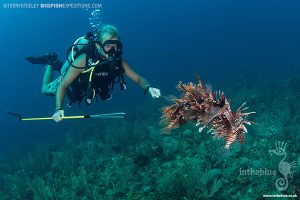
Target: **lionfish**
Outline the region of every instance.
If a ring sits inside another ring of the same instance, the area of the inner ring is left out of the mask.
[[[225,147],[227,150],[233,142],[237,141],[240,143],[244,143],[245,139],[245,134],[247,131],[245,124],[251,125],[252,122],[246,119],[249,114],[252,114],[256,112],[242,112],[248,109],[244,103],[238,108],[236,112],[233,112],[230,107],[230,100],[225,97],[224,92],[218,91],[213,93],[211,85],[203,85],[201,80],[197,77],[197,84],[191,83],[185,84],[181,82],[175,87],[182,93],[180,98],[172,97],[167,97],[173,104],[162,108],[163,115],[162,118],[161,123],[168,123],[163,132],[167,133],[171,130],[185,124],[190,121],[195,123],[195,125],[200,127],[198,132],[202,132],[203,128],[207,128],[210,133],[214,134],[216,138],[225,138],[226,142]]]

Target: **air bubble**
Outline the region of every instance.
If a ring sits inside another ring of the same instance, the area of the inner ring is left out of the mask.
[[[94,34],[96,34],[97,30],[99,30],[102,26],[103,23],[102,12],[100,9],[97,9],[91,12],[91,16],[92,17],[88,18],[90,22],[91,27]]]

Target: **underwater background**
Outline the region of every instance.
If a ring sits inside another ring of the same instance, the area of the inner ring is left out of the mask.
[[[249,1],[196,0],[178,1],[160,0],[138,1],[107,0],[99,1],[66,1],[62,3],[102,3],[101,11],[104,23],[114,24],[119,29],[124,48],[124,57],[136,72],[140,74],[161,90],[163,96],[180,95],[175,87],[179,81],[194,82],[196,72],[205,83],[210,83],[214,90],[222,90],[231,99],[233,110],[237,109],[243,102],[247,102],[250,111],[257,112],[249,118],[256,123],[248,127],[245,144],[234,144],[229,151],[224,150],[224,140],[215,139],[211,134],[199,133],[197,127],[191,123],[174,130],[169,135],[161,134],[164,126],[160,124],[161,108],[169,103],[164,98],[154,99],[144,94],[143,90],[127,79],[127,91],[122,92],[116,87],[111,101],[101,101],[90,106],[83,105],[65,109],[65,115],[75,115],[120,112],[126,112],[126,119],[96,120],[65,120],[60,123],[45,121],[19,122],[15,117],[7,115],[6,111],[21,113],[26,117],[43,117],[52,115],[55,107],[55,98],[41,96],[41,86],[44,67],[30,64],[23,59],[28,56],[44,54],[50,52],[57,52],[61,60],[65,59],[66,51],[76,39],[91,30],[88,18],[93,9],[18,9],[3,8],[6,3],[38,3],[33,1],[8,1],[1,0],[0,21],[2,76],[1,80],[0,117],[0,199],[178,199],[264,199],[264,195],[300,195],[299,167],[300,163],[300,55],[300,2],[296,0],[281,1],[277,0]],[[268,151],[279,146],[278,141],[286,142],[283,154],[277,155]],[[275,183],[282,177],[288,180],[286,189],[279,190]],[[278,165],[284,161],[291,167],[290,171],[281,172]],[[262,175],[260,170],[267,171],[276,170],[276,175]],[[261,174],[255,174],[252,170],[259,170]],[[243,175],[243,170],[253,173]]]

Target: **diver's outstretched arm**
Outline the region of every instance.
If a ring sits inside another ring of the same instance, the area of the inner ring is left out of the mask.
[[[123,61],[122,64],[125,71],[125,74],[138,85],[143,89],[145,90],[150,84],[146,79],[135,72],[126,61]]]
[[[148,93],[154,98],[158,98],[162,95],[161,94],[159,89],[152,86],[150,84],[146,79],[135,72],[126,61],[122,61],[122,65],[125,71],[125,74],[132,80],[137,84],[143,89],[146,91],[143,93]]]

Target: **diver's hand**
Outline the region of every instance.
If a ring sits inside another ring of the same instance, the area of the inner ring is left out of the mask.
[[[53,115],[52,118],[55,122],[59,122],[62,121],[62,120],[64,116],[64,110],[60,109],[57,109]]]
[[[149,87],[148,90],[149,94],[153,97],[151,98],[159,98],[161,95],[161,93],[159,89],[154,87]]]

